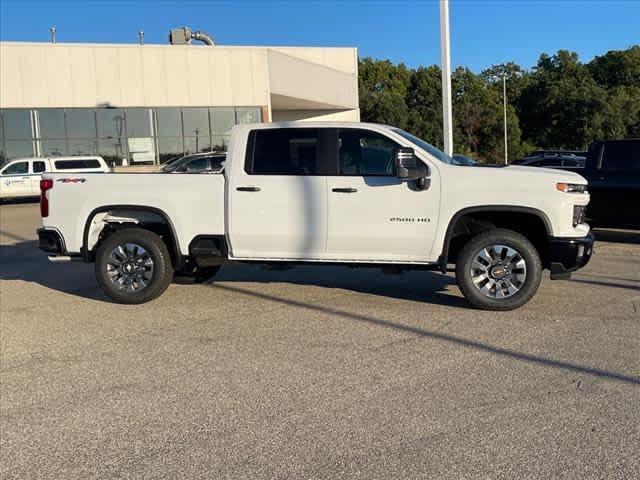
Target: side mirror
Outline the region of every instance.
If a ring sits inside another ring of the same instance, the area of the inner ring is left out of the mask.
[[[427,166],[416,157],[413,148],[407,147],[399,147],[395,153],[395,158],[396,174],[398,178],[408,181],[423,179],[428,176],[428,171]]]

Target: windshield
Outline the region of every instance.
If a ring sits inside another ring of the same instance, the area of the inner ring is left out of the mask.
[[[408,140],[419,148],[427,152],[441,161],[448,164],[454,163],[451,157],[434,146],[423,140],[401,129],[397,128],[394,128],[391,130]]]

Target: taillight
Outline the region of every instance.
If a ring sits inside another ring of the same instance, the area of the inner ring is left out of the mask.
[[[49,190],[53,188],[53,180],[49,179],[40,179],[40,205],[41,217],[48,217],[49,213],[49,204],[48,199],[46,193]]]

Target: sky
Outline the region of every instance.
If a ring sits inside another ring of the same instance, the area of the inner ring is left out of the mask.
[[[57,42],[111,43],[137,43],[139,30],[144,30],[146,43],[167,44],[168,29],[185,25],[209,33],[219,45],[357,46],[360,56],[389,59],[396,63],[403,62],[410,67],[439,64],[439,9],[437,0],[405,1],[331,1],[241,1],[113,0],[0,0],[0,39],[6,41],[50,41],[49,26],[57,27]],[[640,0],[450,0],[452,65],[465,66],[477,72],[493,64],[514,61],[527,69],[533,67],[541,53],[554,53],[561,48],[578,52],[581,60],[586,61],[609,50],[624,49],[640,42]]]

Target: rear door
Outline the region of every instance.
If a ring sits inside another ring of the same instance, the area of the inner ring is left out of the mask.
[[[12,163],[0,171],[0,196],[4,198],[28,196],[32,195],[31,190],[30,168],[28,160],[25,160]]]
[[[32,163],[32,173],[30,177],[30,190],[33,195],[40,195],[40,188],[39,186],[42,175],[46,169],[46,164],[44,159],[40,160],[34,160]]]
[[[315,128],[269,128],[249,131],[246,156],[233,154],[232,173],[229,177],[228,190],[229,233],[232,258],[255,259],[322,259],[326,250],[326,201],[327,169],[324,152],[328,130]]]
[[[405,262],[426,261],[433,244],[439,206],[439,181],[437,172],[431,168],[429,188],[421,191],[416,189],[415,181],[410,182],[398,180],[395,170],[395,151],[400,145],[394,140],[380,133],[365,129],[339,129],[338,147],[339,171],[337,176],[328,177],[328,225],[327,252],[330,257],[344,261]]]

